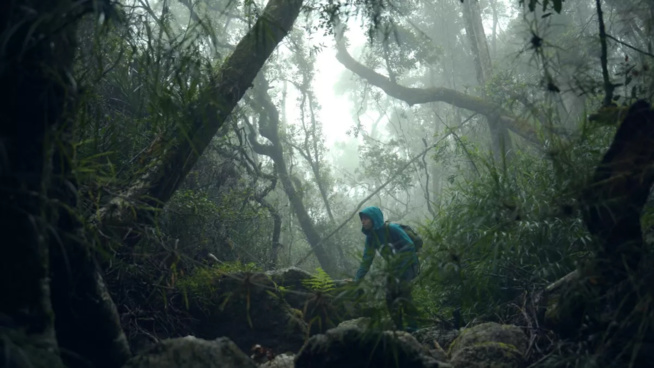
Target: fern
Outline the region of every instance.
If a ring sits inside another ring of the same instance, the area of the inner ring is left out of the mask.
[[[335,285],[333,279],[321,268],[316,268],[316,274],[312,275],[310,278],[302,280],[302,285],[315,292],[328,293],[335,289]]]

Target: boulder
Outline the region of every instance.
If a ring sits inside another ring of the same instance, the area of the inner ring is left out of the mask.
[[[452,358],[450,362],[454,368],[517,368],[525,366],[525,360],[523,354],[512,345],[505,344],[497,342],[485,342],[470,346],[460,349]]]
[[[520,367],[525,365],[524,354],[528,346],[528,341],[526,335],[519,327],[511,325],[503,325],[491,322],[485,323],[463,330],[450,346],[449,351],[451,362],[454,367]]]
[[[294,308],[300,310],[304,308],[307,299],[307,295],[312,291],[305,286],[303,282],[312,277],[310,273],[301,269],[294,267],[287,268],[269,271],[266,274],[280,289],[282,297]]]
[[[298,354],[295,364],[295,368],[323,368],[334,367],[343,368],[368,366],[373,367],[403,367],[407,368],[440,367],[449,367],[449,365],[434,359],[424,347],[408,333],[400,331],[380,331],[364,330],[355,326],[331,328],[324,334],[312,336]]]
[[[293,368],[295,367],[294,363],[295,355],[291,354],[282,354],[277,356],[272,360],[259,365],[259,368]]]
[[[346,328],[355,327],[363,330],[367,329],[372,326],[372,321],[370,318],[366,317],[362,317],[358,318],[344,321],[340,323],[337,327],[340,328]]]
[[[192,336],[163,340],[145,352],[130,359],[122,368],[176,368],[180,367],[189,368],[257,368],[256,364],[229,339],[224,337],[210,341],[196,338]]]
[[[445,329],[437,327],[428,327],[426,328],[422,328],[413,333],[413,336],[420,342],[424,345],[431,347],[438,345],[441,349],[447,350],[450,346],[453,341],[459,336],[459,329]]]
[[[287,351],[296,352],[301,347],[307,332],[307,325],[303,320],[301,312],[291,307],[280,294],[276,284],[268,275],[261,273],[240,272],[226,275],[215,281],[216,291],[210,303],[211,308],[192,308],[191,313],[196,320],[193,326],[194,333],[199,337],[207,339],[213,339],[220,336],[230,337],[242,351],[249,351],[254,345],[259,344],[273,350],[276,355]]]
[[[324,292],[313,290],[305,284],[314,276],[307,271],[294,267],[269,271],[265,273],[277,287],[280,296],[293,308],[296,315],[299,313],[310,329],[310,334],[323,333],[328,329],[334,327],[343,320],[360,316],[357,298],[361,298],[361,294],[357,294],[356,290],[351,282],[340,280],[332,280],[333,288],[328,292]]]

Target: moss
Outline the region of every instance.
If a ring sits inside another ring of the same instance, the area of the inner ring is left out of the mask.
[[[177,287],[185,297],[188,308],[189,300],[193,300],[199,304],[202,308],[212,307],[217,301],[216,295],[218,290],[218,281],[226,275],[241,272],[259,272],[260,268],[253,263],[244,264],[239,261],[234,262],[225,262],[217,266],[209,267],[197,267],[190,275],[180,278],[177,284]]]
[[[460,350],[470,347],[474,347],[486,343],[496,343],[511,346],[519,352],[526,348],[526,340],[522,341],[524,336],[517,326],[509,325],[500,325],[492,322],[478,325],[468,329],[463,330],[457,338],[453,341],[448,350],[448,356],[453,356]],[[514,344],[508,342],[516,342]],[[460,344],[464,344],[462,348]],[[525,345],[525,346],[517,346],[519,345]]]

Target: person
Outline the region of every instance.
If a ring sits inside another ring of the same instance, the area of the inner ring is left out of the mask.
[[[362,231],[366,236],[362,260],[356,273],[354,281],[359,282],[363,279],[369,270],[376,253],[380,254],[388,263],[390,272],[387,276],[386,285],[386,303],[392,319],[397,329],[410,331],[414,331],[417,327],[415,317],[417,313],[411,297],[411,281],[417,276],[419,269],[419,263],[415,247],[411,239],[398,224],[391,223],[385,224],[382,211],[377,207],[372,206],[364,209],[359,213],[362,226]],[[406,327],[402,322],[406,315]]]

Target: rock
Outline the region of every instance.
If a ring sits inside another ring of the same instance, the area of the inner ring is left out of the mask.
[[[303,283],[303,281],[311,278],[313,276],[308,272],[295,267],[281,269],[269,271],[265,273],[275,284],[282,287],[282,297],[294,308],[299,310],[303,309],[307,299],[307,295],[312,292]]]
[[[428,351],[410,334],[400,331],[366,331],[354,326],[340,327],[329,330],[324,334],[316,335],[310,338],[298,354],[295,364],[295,368],[323,368],[336,367],[340,368],[370,367],[402,367],[406,368],[441,367],[446,367],[450,365],[438,361],[429,355]]]
[[[464,329],[451,345],[449,349],[449,353],[452,358],[459,350],[468,347],[473,346],[480,343],[495,342],[501,343],[512,346],[518,350],[521,354],[524,354],[528,345],[527,337],[519,327],[511,325],[503,325],[493,322],[489,322],[474,326],[470,328]]]
[[[259,368],[294,368],[294,361],[295,355],[291,354],[282,354],[275,357],[274,359],[259,366]]]
[[[454,368],[517,368],[525,366],[525,360],[523,354],[519,351],[514,346],[497,342],[484,342],[458,350],[450,362]]]
[[[525,365],[524,354],[528,346],[528,341],[526,336],[519,327],[511,325],[502,325],[493,322],[482,324],[463,330],[449,348],[449,354],[451,358],[451,362],[454,367],[519,367]]]
[[[442,350],[447,350],[450,346],[453,341],[459,336],[459,330],[455,329],[444,329],[436,327],[429,327],[425,328],[422,328],[412,334],[418,341],[424,345],[429,347],[430,349],[435,347],[437,343]]]
[[[358,318],[344,321],[340,323],[337,327],[338,328],[344,328],[355,327],[364,330],[370,327],[371,323],[371,319],[367,317],[362,317]]]
[[[193,326],[194,333],[199,337],[207,339],[213,339],[220,336],[229,337],[242,351],[248,351],[253,346],[257,344],[270,348],[277,354],[290,351],[294,352],[300,349],[306,336],[307,326],[298,310],[291,307],[278,292],[277,286],[269,276],[263,273],[254,273],[242,272],[223,276],[216,281],[216,291],[210,303],[211,308],[192,308],[191,312],[196,321]]]
[[[192,336],[163,340],[147,351],[130,359],[122,368],[177,368],[181,367],[188,368],[256,368],[256,364],[229,339],[224,337],[210,341],[196,338]]]
[[[265,272],[278,287],[278,290],[283,299],[294,309],[301,312],[301,318],[309,325],[311,334],[322,333],[328,329],[333,328],[345,319],[360,315],[357,305],[356,294],[352,283],[341,280],[333,280],[333,289],[329,292],[322,292],[316,291],[305,285],[306,281],[312,278],[312,274],[298,268],[292,267],[283,269]]]

